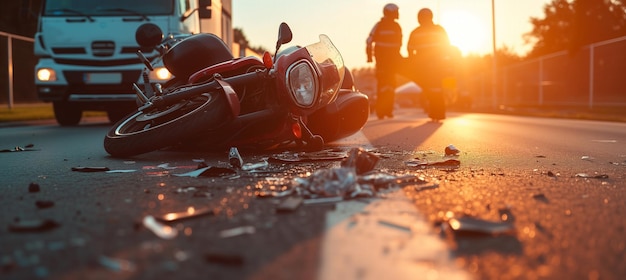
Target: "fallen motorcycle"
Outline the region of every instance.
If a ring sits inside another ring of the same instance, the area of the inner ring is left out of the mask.
[[[350,72],[344,65],[341,55],[326,35],[319,35],[320,41],[304,47],[293,46],[280,50],[281,46],[291,41],[292,33],[288,25],[283,22],[280,27],[274,56],[266,52],[261,59],[253,56],[234,58],[225,43],[218,37],[212,34],[200,34],[164,37],[158,28],[149,24],[137,31],[137,40],[141,47],[153,46],[161,55],[151,61],[138,52],[145,65],[143,89],[134,84],[137,97],[138,109],[112,126],[104,140],[104,148],[111,156],[124,157],[137,155],[181,144],[194,145],[212,149],[227,149],[231,147],[259,149],[270,149],[288,145],[301,146],[310,149],[320,149],[327,143],[352,135],[361,129],[369,117],[369,103],[367,96],[355,90]],[[149,82],[148,74],[155,63],[162,63],[175,77],[162,85]]]

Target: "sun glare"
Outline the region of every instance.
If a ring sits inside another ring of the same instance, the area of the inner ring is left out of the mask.
[[[490,32],[487,25],[477,17],[465,11],[455,10],[451,11],[442,11],[440,26],[441,24],[446,30],[450,39],[451,44],[459,48],[463,55],[472,54],[470,53],[480,54],[485,53],[490,51],[490,41],[488,40]]]

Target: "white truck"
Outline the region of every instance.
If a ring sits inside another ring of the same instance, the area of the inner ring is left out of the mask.
[[[35,36],[34,52],[38,60],[35,70],[35,85],[39,99],[52,103],[56,120],[61,126],[78,125],[82,117],[82,112],[87,110],[106,111],[111,122],[115,122],[136,108],[135,97],[132,83],[142,83],[141,75],[144,65],[136,55],[140,47],[135,38],[137,29],[144,24],[156,24],[164,35],[201,32],[201,19],[211,18],[211,0],[108,0],[104,1],[66,0],[44,0],[39,19],[38,31]],[[168,81],[170,74],[166,71],[154,71],[150,80]],[[142,50],[149,59],[157,55],[156,51],[149,49]]]

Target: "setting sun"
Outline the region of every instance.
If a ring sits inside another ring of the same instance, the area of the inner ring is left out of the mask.
[[[457,10],[449,10],[447,11],[442,11],[440,23],[446,30],[450,39],[451,44],[459,48],[461,52],[465,55],[472,53],[480,54],[491,51],[490,40],[489,40],[491,32],[487,24],[477,17],[465,11]]]

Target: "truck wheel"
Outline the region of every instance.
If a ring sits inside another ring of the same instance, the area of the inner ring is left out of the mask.
[[[234,118],[231,112],[225,95],[221,93],[206,93],[190,100],[183,100],[173,105],[159,109],[155,108],[148,111],[140,111],[130,115],[113,126],[106,135],[104,141],[104,148],[111,155],[115,157],[127,157],[145,153],[184,142],[205,131],[214,129],[226,123]]]
[[[82,109],[75,104],[69,102],[63,101],[57,101],[53,103],[53,109],[56,121],[62,126],[73,126],[77,125],[80,121],[82,116]]]

